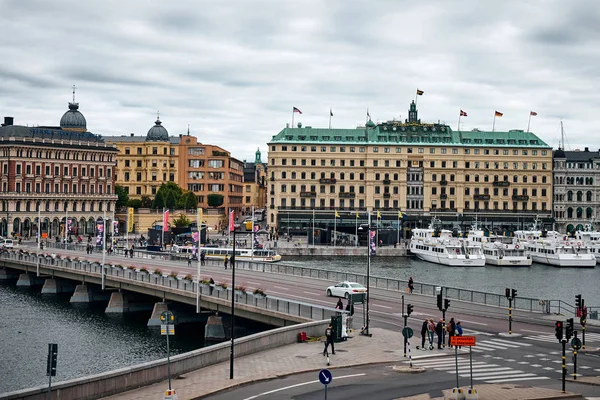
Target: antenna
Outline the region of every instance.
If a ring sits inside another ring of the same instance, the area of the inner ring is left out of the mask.
[[[187,134],[189,137],[190,133],[190,124],[188,124]]]
[[[160,117],[160,113],[158,109],[157,111],[157,120],[161,120],[160,119],[159,115]]]
[[[560,148],[559,146],[559,149],[564,150],[564,134],[563,123],[561,119],[560,123],[561,127],[561,140],[562,144]]]
[[[77,89],[75,85],[72,85],[73,101],[74,104],[75,102],[75,95],[76,89]]]

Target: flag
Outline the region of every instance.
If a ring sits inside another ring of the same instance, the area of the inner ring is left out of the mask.
[[[496,111],[495,112],[495,116],[498,117],[502,117],[503,115],[503,113]]]
[[[229,231],[231,232],[235,230],[234,217],[234,211],[231,211],[229,215]]]
[[[537,116],[538,115],[537,112],[531,111],[530,112],[530,116]]]
[[[333,116],[333,113],[331,107],[330,110],[330,116]]]
[[[134,222],[134,208],[130,207],[128,209],[128,227],[127,232],[133,232]]]
[[[360,213],[356,212],[356,217],[357,219],[360,218],[359,215],[359,214]]]
[[[168,209],[167,209],[163,214],[163,230],[164,232],[168,232],[169,211]]]
[[[377,218],[380,219],[381,217],[381,215],[379,211],[377,213]]]
[[[460,116],[462,116],[466,117],[467,115],[467,113],[465,111],[461,110],[460,111]]]
[[[398,218],[402,219],[404,216],[402,212],[400,211],[398,211]]]
[[[336,218],[340,218],[340,216],[338,212],[336,210],[335,215]]]
[[[302,111],[297,108],[298,107],[293,107],[293,112],[296,113],[302,114]]]
[[[424,91],[417,89],[416,94],[419,95],[423,95],[424,93]]]

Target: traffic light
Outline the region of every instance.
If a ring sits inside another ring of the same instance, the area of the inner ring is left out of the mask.
[[[510,298],[511,294],[511,292],[510,288],[506,288],[505,291],[505,296],[506,298]]]
[[[440,311],[442,310],[442,295],[441,293],[437,295],[437,306]]]
[[[572,335],[573,337],[574,327],[574,323],[573,318],[568,318],[570,319],[567,319],[566,331],[565,336],[567,340],[571,339]]]
[[[577,309],[581,309],[582,307],[582,296],[583,295],[579,294],[575,296],[576,300],[576,307]]]
[[[414,307],[412,304],[407,304],[407,316],[410,316],[413,311]]]
[[[517,294],[517,290],[516,289],[512,289],[512,294],[511,296],[513,299],[516,298]]]
[[[561,341],[563,337],[563,322],[561,321],[556,321],[555,324],[555,335],[558,340]]]
[[[446,311],[449,307],[450,305],[450,301],[447,297],[444,301],[444,308]]]
[[[56,376],[57,360],[57,344],[54,344],[50,343],[48,347],[47,373],[47,376]]]
[[[580,321],[581,326],[585,326],[586,322],[586,318],[585,316],[581,316]]]

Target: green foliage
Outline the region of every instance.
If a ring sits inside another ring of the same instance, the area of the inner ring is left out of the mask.
[[[143,195],[141,198],[141,208],[151,208],[152,206],[152,198],[148,195]]]
[[[168,191],[167,193],[166,191],[165,203],[165,207],[171,209],[175,208],[177,204],[177,200],[176,195],[174,192],[175,191]]]
[[[152,204],[152,208],[156,208],[160,209],[165,207],[165,197],[163,192],[158,192]]]
[[[189,209],[194,209],[198,207],[198,201],[197,196],[192,192],[190,191],[186,191],[179,200],[179,204],[180,208]]]
[[[129,200],[129,196],[124,187],[120,185],[115,185],[115,193],[118,197],[116,204],[117,209],[118,208],[122,208],[126,206]]]
[[[142,207],[142,201],[139,199],[132,199],[128,201],[127,206],[132,208],[137,209]]]
[[[207,200],[209,207],[219,207],[223,204],[224,200],[224,196],[220,194],[214,193],[207,196]]]
[[[191,221],[183,214],[179,214],[178,218],[174,220],[174,223],[176,227],[185,227],[189,226]]]

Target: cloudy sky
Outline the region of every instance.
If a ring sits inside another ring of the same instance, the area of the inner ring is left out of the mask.
[[[560,142],[560,119],[564,121],[567,149],[600,147],[597,131],[600,127],[600,8],[595,0],[555,0],[443,0],[415,1],[393,0],[287,0],[142,1],[0,0],[0,112],[14,117],[17,124],[57,125],[72,96],[71,85],[77,85],[76,98],[92,132],[104,135],[145,134],[153,124],[158,109],[164,125],[173,136],[185,132],[188,126],[201,142],[219,145],[240,159],[252,159],[258,146],[266,157],[268,140],[290,122],[294,105],[304,112],[294,120],[315,127],[327,127],[330,107],[333,111],[333,127],[351,128],[364,123],[367,107],[374,120],[404,119],[417,87],[425,92],[417,101],[422,121],[444,121],[456,129],[460,108],[468,113],[461,128],[491,130],[495,109],[505,114],[496,120],[496,130],[526,129],[530,110],[539,114],[531,120],[531,130],[555,148]]]

